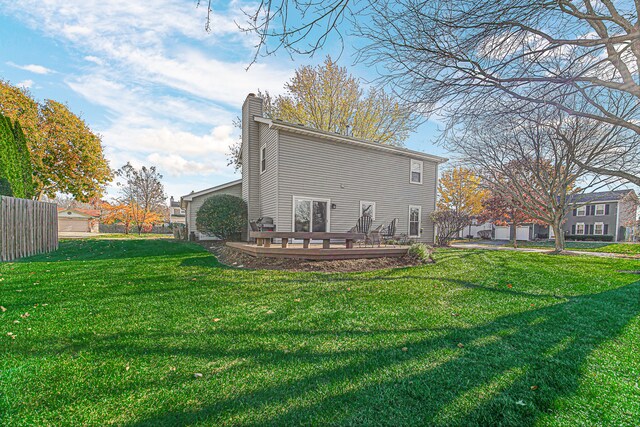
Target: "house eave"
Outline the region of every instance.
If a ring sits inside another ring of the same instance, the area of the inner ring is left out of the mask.
[[[192,201],[194,197],[198,197],[213,192],[217,191],[237,185],[242,184],[242,179],[239,179],[223,184],[203,190],[196,192],[191,193],[180,198],[181,202],[181,207],[185,208],[184,207],[184,202],[188,202]]]
[[[271,128],[323,139],[334,142],[345,143],[364,148],[393,153],[408,157],[421,159],[440,164],[448,161],[449,159],[443,157],[431,155],[423,152],[376,143],[360,139],[310,128],[301,125],[297,125],[276,120],[260,117],[254,117],[254,121],[268,125]]]

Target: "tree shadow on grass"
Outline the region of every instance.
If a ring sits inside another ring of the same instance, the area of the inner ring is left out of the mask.
[[[202,422],[229,422],[230,417],[246,417],[245,425],[337,424],[416,425],[532,425],[543,415],[552,411],[557,400],[575,394],[581,378],[583,364],[595,349],[618,335],[625,326],[640,313],[640,281],[629,285],[597,294],[570,297],[567,301],[531,311],[505,316],[473,328],[451,328],[438,336],[351,353],[351,362],[334,368],[322,369],[331,358],[341,357],[344,353],[298,352],[286,355],[271,354],[256,348],[253,355],[258,362],[288,364],[302,358],[319,365],[318,370],[301,380],[284,380],[273,386],[204,404],[199,410],[165,412],[129,425],[190,425]],[[223,356],[246,357],[252,355],[231,350]],[[273,410],[273,405],[284,405],[281,409]],[[400,349],[401,345],[407,346],[407,352]],[[181,352],[178,347],[169,352]]]
[[[150,259],[169,256],[183,256],[188,254],[207,253],[202,247],[194,243],[189,243],[170,239],[148,240],[87,240],[60,241],[59,249],[55,251],[20,259],[16,263],[31,263],[77,261],[123,260],[127,259],[146,258]]]

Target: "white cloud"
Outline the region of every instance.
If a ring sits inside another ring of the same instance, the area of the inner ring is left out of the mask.
[[[292,73],[293,64],[280,61],[262,62],[245,71],[253,53],[254,37],[239,32],[234,21],[244,20],[239,3],[233,0],[225,8],[217,7],[212,20],[210,34],[204,30],[206,7],[196,8],[195,3],[182,0],[155,0],[152,7],[145,3],[122,0],[86,0],[79,2],[64,0],[0,0],[0,6],[32,27],[69,46],[83,59],[82,68],[64,73],[64,80],[68,87],[105,112],[99,124],[90,124],[101,133],[111,165],[115,169],[130,160],[134,166],[154,164],[169,177],[183,177],[185,191],[218,184],[221,180],[234,178],[232,169],[226,166],[226,151],[238,136],[238,130],[231,125],[247,93],[262,89],[278,94]],[[171,185],[179,192],[180,186],[173,181]]]
[[[7,64],[13,67],[27,71],[37,74],[45,75],[46,74],[53,73],[54,71],[48,68],[41,65],[34,64],[22,65],[16,64],[12,62],[7,62]]]
[[[34,83],[34,81],[29,79],[27,79],[16,84],[17,87],[22,87],[20,88],[28,89],[32,87]]]
[[[216,173],[224,172],[225,164],[221,162],[217,162],[213,163],[188,160],[181,156],[176,154],[169,154],[171,155],[157,153],[153,153],[146,158],[150,163],[157,166],[159,171],[165,171],[174,176],[207,174]]]

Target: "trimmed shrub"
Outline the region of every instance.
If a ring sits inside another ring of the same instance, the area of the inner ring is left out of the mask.
[[[433,248],[423,243],[413,243],[410,247],[408,251],[408,255],[412,258],[424,264],[428,263],[432,261],[432,257]]]
[[[196,224],[199,231],[208,235],[216,237],[225,240],[240,240],[242,233],[247,228],[247,206],[245,201],[238,197],[230,195],[217,195],[209,198],[205,201],[196,214]]]
[[[576,241],[599,241],[610,242],[614,240],[614,235],[574,235],[570,234],[565,236],[565,240],[567,241],[571,240]]]

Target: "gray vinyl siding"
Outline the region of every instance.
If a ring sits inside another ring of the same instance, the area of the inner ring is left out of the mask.
[[[336,143],[317,138],[280,131],[278,141],[278,201],[277,230],[290,231],[292,227],[293,196],[312,197],[331,200],[337,209],[330,209],[330,230],[336,232],[348,231],[355,224],[360,214],[359,210],[360,200],[376,202],[374,227],[381,223],[388,223],[394,218],[398,218],[397,234],[408,233],[409,205],[421,205],[421,227],[423,231],[418,240],[431,243],[433,239],[433,224],[429,217],[435,206],[437,175],[437,162],[416,158],[423,161],[423,184],[410,184],[410,156],[360,147],[342,143]]]
[[[240,183],[237,184],[214,192],[213,192],[200,196],[194,197],[192,201],[187,203],[187,210],[186,215],[188,232],[195,231],[197,238],[203,240],[212,239],[212,238],[199,232],[196,225],[196,218],[197,212],[205,201],[209,198],[215,195],[221,195],[225,194],[242,197],[242,187]]]
[[[260,124],[260,150],[264,144],[266,148],[266,168],[265,172],[259,175],[260,200],[260,208],[259,217],[268,216],[274,218],[274,221],[277,225],[277,220],[278,214],[277,210],[278,186],[278,131],[270,128],[264,124]],[[252,221],[258,217],[250,217]],[[257,169],[260,171],[260,164]]]
[[[563,227],[567,234],[572,234],[573,226],[578,223],[584,223],[585,227],[593,224],[601,222],[604,224],[608,224],[608,230],[607,234],[615,236],[617,225],[618,201],[612,201],[608,202],[602,202],[592,203],[586,206],[590,206],[598,204],[609,204],[609,215],[598,215],[574,216],[573,212],[573,208],[569,211],[566,217],[567,219]]]

